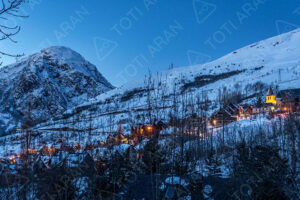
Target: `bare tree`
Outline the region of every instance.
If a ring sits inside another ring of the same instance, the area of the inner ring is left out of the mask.
[[[0,41],[9,40],[14,43],[18,42],[12,38],[20,32],[21,28],[19,25],[15,25],[11,26],[6,23],[12,17],[21,18],[23,18],[28,17],[20,14],[20,9],[23,4],[29,0],[1,0],[0,7]],[[18,54],[14,55],[0,50],[0,56],[8,56],[17,58],[22,56],[24,55]],[[2,62],[0,62],[1,66]]]

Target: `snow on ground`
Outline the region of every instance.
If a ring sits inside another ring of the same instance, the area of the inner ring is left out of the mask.
[[[176,176],[172,176],[165,179],[165,181],[166,184],[176,184],[184,186],[188,186],[189,184],[188,182],[181,178]]]
[[[106,141],[108,134],[93,132],[89,138],[88,133],[76,133],[76,134],[71,131],[62,131],[58,132],[54,131],[42,131],[40,135],[32,138],[31,144],[33,149],[40,149],[45,146],[49,148],[55,147],[59,148],[61,144],[60,145],[60,140],[66,141],[68,145],[73,147],[78,143],[82,148],[87,144],[97,144],[100,142]],[[262,127],[271,129],[271,125],[278,119],[268,120],[265,115],[260,115],[250,120],[242,120],[226,125],[225,128],[226,132],[225,139],[229,144],[231,140],[235,141],[239,140],[243,137],[250,137],[251,130],[254,132]],[[0,138],[0,158],[14,155],[22,153],[22,144],[21,146],[22,138],[22,133],[17,133]],[[222,135],[222,127],[217,128],[212,128],[208,131],[213,132],[214,141],[217,141]],[[94,155],[99,155],[104,156],[108,149],[100,147],[93,150],[90,153]],[[130,146],[129,144],[123,144],[119,146],[114,146],[114,151],[118,151],[123,154]],[[134,148],[138,150],[143,149],[149,140],[145,139]],[[162,146],[166,146],[167,140],[163,139],[158,142]],[[186,142],[185,146],[187,149],[190,144]],[[238,133],[243,133],[243,135],[239,135]],[[175,151],[180,152],[180,150],[178,149]],[[172,134],[169,130],[168,134]]]
[[[215,61],[200,65],[182,67],[169,70],[158,73],[158,75],[154,74],[152,76],[154,80],[161,79],[168,85],[169,92],[173,92],[174,83],[181,81],[180,78],[187,82],[193,80],[198,75],[212,75],[237,70],[241,70],[246,69],[247,71],[241,76],[230,78],[230,82],[227,80],[218,82],[202,89],[207,90],[214,89],[216,85],[222,85],[224,84],[230,87],[237,83],[245,84],[255,81],[261,81],[270,83],[278,81],[278,76],[274,77],[274,75],[277,75],[279,69],[282,70],[281,76],[281,81],[286,81],[295,78],[300,79],[300,58],[299,54],[300,48],[300,29],[265,40],[250,45],[235,51]],[[142,79],[133,81],[113,90],[107,92],[98,96],[92,101],[89,103],[95,103],[100,100],[106,99],[111,97],[139,87],[143,87],[145,79]],[[260,70],[257,69],[262,66],[264,67]]]
[[[147,108],[151,106],[153,117],[162,119],[167,121],[169,117],[168,115],[172,110],[174,95],[177,95],[177,101],[178,110],[181,110],[181,104],[187,101],[194,103],[199,95],[203,98],[207,97],[210,101],[209,110],[205,113],[209,118],[218,108],[218,102],[216,101],[219,94],[219,90],[226,86],[228,92],[235,92],[237,89],[243,92],[247,91],[248,96],[254,94],[254,85],[259,82],[266,84],[266,87],[279,85],[279,89],[296,88],[300,86],[300,28],[291,32],[252,44],[243,48],[237,50],[223,57],[212,62],[199,65],[176,68],[151,75],[150,94],[150,106],[148,103],[149,98],[146,91],[149,80],[149,77],[130,82],[122,86],[106,92],[75,108],[68,110],[65,114],[72,117],[62,120],[56,119],[40,125],[36,128],[57,128],[65,126],[63,125],[71,126],[74,121],[74,114],[79,116],[79,120],[78,127],[87,128],[88,121],[86,116],[92,116],[92,122],[95,129],[106,131],[109,130],[117,131],[119,122],[123,120],[123,124],[142,123],[147,123],[147,119],[142,118],[136,119],[143,115],[147,115]],[[196,85],[199,78],[203,81],[206,80],[214,80],[206,84]],[[246,99],[244,103],[253,103],[254,98]],[[124,132],[129,133],[131,126],[124,128]],[[184,96],[184,91],[188,91],[187,96],[189,97]],[[94,113],[88,110],[93,107]],[[76,110],[81,110],[79,115]],[[226,78],[220,78],[225,74]],[[134,121],[126,121],[134,118]],[[192,96],[192,99],[185,99]],[[184,90],[185,86],[189,89]]]
[[[29,56],[14,64],[4,67],[0,69],[0,136],[8,132],[13,130],[18,123],[25,121],[24,119],[30,109],[30,117],[33,124],[39,123],[62,113],[68,109],[80,104],[84,102],[91,97],[94,97],[104,92],[114,88],[97,70],[96,66],[88,62],[78,53],[66,47],[50,47],[38,53]],[[15,128],[20,128],[20,125]]]
[[[69,143],[74,145],[78,143],[83,145],[89,142],[100,142],[105,140],[109,134],[115,134],[119,127],[120,121],[122,121],[123,131],[129,133],[132,125],[135,123],[147,123],[148,108],[150,107],[153,117],[158,117],[167,121],[172,110],[174,95],[177,99],[178,111],[183,110],[181,104],[189,100],[191,104],[195,103],[198,94],[205,94],[210,101],[209,111],[205,113],[208,118],[214,111],[218,110],[218,104],[216,101],[220,88],[221,90],[225,85],[230,92],[236,90],[236,85],[240,84],[240,90],[245,91],[246,86],[250,84],[254,84],[260,81],[269,85],[278,85],[280,89],[299,87],[300,79],[300,29],[253,44],[235,51],[217,60],[205,64],[178,68],[161,72],[151,76],[151,87],[149,99],[146,91],[149,79],[141,79],[126,84],[120,87],[104,93],[81,105],[75,108],[69,109],[65,114],[65,118],[56,117],[35,127],[41,134],[34,142],[35,146],[42,141],[47,144],[52,144],[60,138],[66,138]],[[263,116],[259,116],[255,119],[249,120],[241,120],[226,126],[227,132],[226,139],[239,139],[242,137],[246,137],[250,130],[258,129],[264,125],[270,127],[270,122]],[[1,137],[0,150],[1,157],[8,153],[20,152],[20,143],[11,139],[16,135]],[[217,76],[233,72],[239,72],[225,78],[221,78],[200,86],[194,86],[195,80],[200,77],[202,81],[209,80],[210,76]],[[71,55],[65,50],[60,62],[74,62],[74,66],[82,58]],[[183,93],[183,88],[191,83],[190,91],[187,95],[192,98],[187,100]],[[222,134],[222,130],[219,128],[212,129],[214,137],[219,138]],[[82,134],[71,135],[73,131],[61,131],[65,128],[82,130]],[[47,53],[51,53],[53,57],[58,59],[58,54],[53,49]],[[129,146],[121,146],[118,150],[122,151],[126,150]],[[243,135],[237,135],[235,130],[242,130]],[[9,66],[0,70],[4,71],[12,67]],[[90,136],[87,134],[90,127],[92,131]],[[254,93],[253,88],[249,91],[250,95]],[[179,112],[177,118],[184,115]],[[16,73],[19,69],[15,69],[12,73]],[[165,130],[166,134],[173,130]],[[150,97],[150,106],[148,103]],[[155,108],[160,106],[164,108]]]
[[[203,191],[204,198],[209,199],[214,199],[209,197],[212,195],[213,189],[211,185],[205,185]]]

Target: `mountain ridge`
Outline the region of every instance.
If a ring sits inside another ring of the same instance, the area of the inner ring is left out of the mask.
[[[63,112],[68,109],[102,93],[115,88],[99,72],[95,66],[87,61],[78,53],[66,47],[58,46],[54,46],[42,50],[38,53],[29,56],[14,64],[9,65],[0,69],[0,91],[1,99],[0,114],[2,119],[0,122],[0,130],[7,131],[16,125],[25,122],[27,117],[33,124],[50,119],[52,117]],[[25,116],[29,114],[30,112],[30,116]]]
[[[257,42],[251,44],[229,53],[213,61],[199,65],[185,66],[159,72],[166,79],[173,79],[177,77],[179,73],[188,74],[194,74],[204,72],[201,74],[206,74],[208,75],[214,73],[235,70],[239,70],[242,65],[243,64],[251,65],[246,67],[250,70],[251,66],[256,66],[251,68],[254,69],[263,65],[267,65],[269,61],[272,65],[276,65],[292,63],[297,63],[300,59],[299,57],[296,57],[297,53],[295,53],[299,47],[297,49],[297,44],[300,44],[300,28],[287,33],[276,36]],[[276,47],[280,47],[279,45],[287,42],[296,36],[297,34],[296,41],[296,45],[293,45],[294,47],[282,49],[288,52],[294,49],[294,54],[287,56],[287,54],[283,54],[282,51],[277,54],[278,55],[282,54],[286,56],[282,59],[277,59],[275,63],[273,57],[269,57],[268,49],[267,51],[260,51],[266,49],[261,46],[261,42],[265,43],[266,42],[270,45]],[[135,87],[135,86],[144,82],[144,79],[140,79],[138,80],[129,82],[109,92],[112,96],[121,90],[131,89]],[[257,52],[250,57],[249,59],[248,55],[244,56],[248,59],[242,59],[237,57],[241,51],[250,50],[256,49]],[[105,98],[105,96],[109,96],[111,95],[106,93],[101,95],[97,98]],[[222,69],[217,65],[223,64]],[[230,62],[234,63],[234,65],[229,66]],[[228,59],[232,59],[229,62]]]
[[[95,114],[95,123],[103,122],[105,125],[108,118],[103,116],[113,115],[115,119],[114,124],[119,124],[119,121],[128,121],[128,117],[145,116],[145,112],[139,112],[133,110],[147,110],[150,94],[151,101],[156,102],[163,101],[167,101],[166,106],[172,107],[172,96],[179,96],[186,92],[195,97],[202,94],[212,103],[206,114],[209,116],[218,109],[219,105],[217,101],[219,93],[226,87],[226,92],[229,94],[236,92],[237,88],[244,95],[246,100],[240,103],[253,104],[255,100],[253,97],[259,93],[263,94],[270,86],[279,89],[285,89],[291,87],[299,87],[300,83],[300,44],[300,28],[290,32],[251,44],[230,53],[214,61],[205,64],[176,68],[147,76],[143,79],[132,81],[112,90],[103,93],[87,102],[66,111],[65,116],[73,116],[78,114],[84,116],[91,115],[88,110],[92,108],[98,112],[100,117]],[[62,122],[58,121],[54,121],[56,124],[50,127],[60,127]],[[159,118],[167,118],[166,114],[160,113]],[[257,91],[260,86],[262,91]],[[49,125],[41,125],[40,127],[45,126],[49,127]],[[84,128],[84,123],[80,125]],[[158,106],[151,105],[153,108]],[[145,120],[140,122],[145,123]],[[170,110],[164,112],[170,112]]]

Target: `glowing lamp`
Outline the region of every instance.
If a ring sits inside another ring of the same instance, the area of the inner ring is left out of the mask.
[[[146,129],[147,131],[152,132],[153,131],[153,127],[151,126],[147,126]]]
[[[140,134],[143,135],[143,131],[144,131],[141,127],[140,129]]]
[[[213,125],[215,125],[216,127],[217,121],[218,120],[213,120]]]
[[[122,143],[128,144],[128,139],[127,138],[123,138],[122,141]]]
[[[273,112],[275,109],[275,107],[272,106],[271,109]]]
[[[15,164],[16,163],[15,156],[14,156],[10,158],[11,164]]]

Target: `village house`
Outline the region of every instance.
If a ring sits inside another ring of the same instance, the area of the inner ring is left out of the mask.
[[[276,97],[277,105],[277,109],[288,112],[299,112],[300,110],[300,88],[296,89],[293,89],[281,90]]]
[[[272,88],[270,86],[269,92],[268,90],[268,95],[266,97],[266,101],[262,105],[258,106],[257,107],[253,109],[253,113],[255,114],[262,113],[269,113],[275,110],[277,102],[276,97],[276,95],[274,93]]]
[[[274,93],[272,89],[273,88],[270,88],[267,95],[266,96],[266,100],[259,105],[253,106],[255,105],[251,105],[246,107],[240,105],[234,104],[229,104],[226,108],[222,109],[215,114],[212,119],[212,124],[215,126],[225,123],[244,119],[248,119],[250,116],[260,114],[269,113],[275,110],[277,103],[276,95]]]
[[[258,106],[253,106],[252,109],[252,115],[263,113],[268,113],[275,109],[275,107],[274,106],[267,103],[263,103],[262,105]]]
[[[291,89],[283,90],[279,91],[277,95],[273,92],[272,88],[270,88],[266,97],[266,101],[260,105],[258,106],[251,106],[247,109],[246,114],[251,113],[251,115],[253,115],[263,113],[268,113],[277,111],[278,112],[296,112],[300,111],[300,89]]]
[[[214,126],[218,126],[238,120],[240,114],[241,108],[240,106],[236,104],[230,103],[230,104],[225,107],[226,108],[221,109],[215,114],[214,114],[212,118],[212,122],[211,122]]]
[[[277,101],[276,100],[276,96],[273,91],[271,87],[270,88],[268,94],[266,97],[266,103],[269,104],[276,105]]]
[[[272,113],[276,115],[276,113],[293,112],[300,112],[300,88],[292,89],[280,90],[277,95],[272,90],[271,86],[265,98],[265,102],[262,102],[258,105],[252,105],[245,107],[235,104],[230,104],[224,108],[221,109],[212,116],[211,121],[212,126],[219,126],[235,121],[245,119],[250,119],[248,118],[254,115]]]
[[[249,116],[253,115],[269,113],[275,110],[277,102],[276,97],[276,96],[273,91],[271,87],[270,88],[267,95],[266,94],[265,102],[260,103],[260,105],[252,105],[248,107],[244,113],[242,113],[242,116]]]

